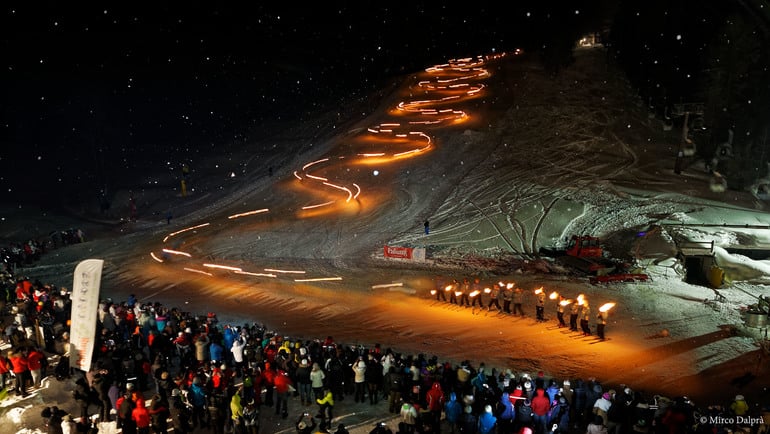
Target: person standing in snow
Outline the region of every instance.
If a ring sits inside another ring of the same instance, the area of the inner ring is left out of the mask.
[[[559,295],[558,301],[557,304],[557,313],[558,327],[566,327],[566,324],[564,318],[564,313],[565,309],[564,306],[565,298],[563,295]]]
[[[459,301],[460,306],[471,307],[469,296],[470,288],[470,283],[468,278],[464,278],[464,280],[460,289],[461,293],[460,303]]]
[[[731,413],[736,416],[744,416],[749,412],[749,407],[743,395],[739,394],[740,395],[736,395],[734,401],[731,403],[729,408]]]
[[[541,288],[535,292],[537,297],[536,308],[536,320],[539,322],[544,322],[545,320],[544,314],[545,308],[545,300],[546,298],[545,291]]]
[[[493,285],[490,296],[490,300],[487,306],[488,311],[491,311],[491,307],[494,305],[497,309],[499,313],[502,309],[499,301],[501,297],[500,292],[503,289],[497,286],[499,285]]]
[[[354,398],[355,402],[365,402],[366,386],[365,380],[365,376],[367,368],[365,361],[359,357],[359,359],[353,364],[352,369],[354,376]]]
[[[535,391],[535,395],[531,400],[531,407],[533,415],[533,426],[535,434],[545,434],[548,430],[547,424],[549,412],[551,408],[551,402],[545,391],[542,387],[537,387]]]
[[[512,295],[510,291],[507,286],[501,285],[500,292],[502,297],[503,303],[503,312],[507,314],[511,314],[511,307]]]
[[[495,429],[497,423],[497,419],[492,413],[492,405],[486,405],[483,414],[479,417],[478,424],[478,430],[479,434],[491,434]]]
[[[425,235],[428,235],[430,231],[430,227],[429,222],[428,220],[425,220],[424,225],[424,231]]]
[[[444,278],[437,274],[434,278],[434,289],[436,293],[436,301],[446,301],[445,289],[445,285]]]
[[[597,317],[597,335],[600,340],[605,340],[605,328],[607,321],[607,311],[600,311]]]
[[[584,336],[591,336],[591,331],[589,326],[590,312],[590,307],[588,301],[584,301],[581,313],[580,326]]]
[[[460,287],[460,285],[457,279],[453,279],[453,283],[449,286],[451,286],[450,292],[449,290],[450,296],[449,303],[454,304],[458,304],[457,298],[457,294],[456,294]]]
[[[520,287],[516,287],[513,291],[512,297],[513,307],[513,315],[525,316],[522,305],[523,303],[523,292]]]
[[[577,302],[573,302],[571,306],[570,319],[570,331],[578,331],[578,325],[577,327],[580,307],[580,304]]]
[[[455,392],[451,392],[449,397],[449,401],[446,402],[444,406],[444,412],[446,420],[450,427],[450,433],[454,434],[458,427],[459,419],[463,411],[462,404],[457,400],[457,396]]]
[[[472,296],[472,300],[471,307],[474,308],[478,302],[479,309],[483,308],[483,302],[482,298],[483,290],[482,285],[479,278],[476,277],[471,285],[471,294],[477,294]]]

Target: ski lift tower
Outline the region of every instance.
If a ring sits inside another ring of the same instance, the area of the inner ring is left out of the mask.
[[[702,116],[704,112],[704,104],[699,102],[697,103],[686,103],[674,104],[671,114],[672,117],[684,117],[682,128],[682,135],[680,141],[675,164],[675,173],[680,174],[683,162],[683,157],[690,157],[695,155],[696,150],[695,143],[689,137],[689,125],[690,115]]]

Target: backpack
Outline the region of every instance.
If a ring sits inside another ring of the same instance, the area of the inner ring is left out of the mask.
[[[400,390],[400,389],[402,385],[402,379],[401,375],[392,375],[391,378],[391,388],[394,390]]]
[[[607,412],[607,420],[615,422],[621,422],[622,418],[621,404],[617,402],[613,401],[609,408]]]

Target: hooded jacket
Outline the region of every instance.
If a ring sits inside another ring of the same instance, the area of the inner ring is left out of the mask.
[[[550,401],[542,388],[538,388],[535,393],[535,395],[532,400],[531,405],[533,413],[537,416],[546,416],[550,409]]]
[[[439,412],[443,409],[444,405],[445,399],[443,391],[439,382],[434,382],[430,390],[426,394],[427,407],[431,411],[435,412]]]
[[[457,400],[456,393],[452,392],[450,395],[449,401],[447,401],[444,408],[445,412],[446,419],[450,424],[454,424],[458,422],[459,418],[462,413],[462,406]]]
[[[491,406],[486,406],[485,412],[480,415],[478,422],[479,434],[487,434],[492,433],[496,425],[497,419],[492,413]]]
[[[505,420],[512,420],[515,416],[514,407],[512,403],[508,392],[504,392],[501,396],[498,406],[503,410],[497,414],[499,418]]]

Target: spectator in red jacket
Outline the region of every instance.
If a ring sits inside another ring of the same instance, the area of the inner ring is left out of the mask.
[[[536,388],[535,395],[531,401],[531,408],[533,413],[534,425],[534,432],[537,434],[544,434],[548,431],[547,427],[548,415],[550,408],[550,401],[542,387]]]
[[[7,380],[11,375],[11,365],[8,359],[5,354],[0,354],[0,391],[4,387]]]
[[[427,409],[429,410],[430,423],[435,432],[439,432],[442,411],[445,403],[445,397],[439,381],[434,381],[431,388],[426,394]]]
[[[274,380],[275,394],[275,413],[276,415],[280,414],[284,418],[288,417],[288,399],[290,395],[290,388],[293,388],[292,382],[287,372],[280,370],[276,373]]]
[[[12,371],[16,379],[15,392],[22,397],[27,397],[26,387],[27,383],[32,379],[29,371],[27,358],[23,351],[19,350],[16,351],[12,350],[7,354],[12,366]]]
[[[150,429],[151,417],[149,411],[146,406],[144,400],[140,398],[141,399],[137,399],[135,408],[131,411],[131,418],[135,423],[138,434],[150,434]]]
[[[43,376],[43,372],[44,368],[43,364],[45,360],[45,356],[42,351],[38,348],[34,348],[28,353],[27,358],[28,368],[30,372],[32,383],[33,388],[37,388],[41,387],[41,383]]]

